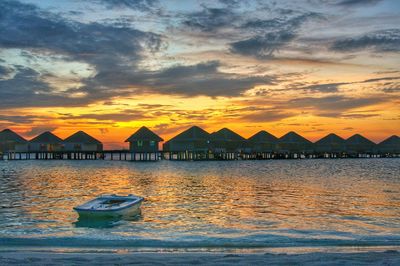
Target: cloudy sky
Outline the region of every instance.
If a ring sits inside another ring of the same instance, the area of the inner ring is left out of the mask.
[[[296,131],[313,141],[333,131],[345,138],[355,133],[361,133],[377,142],[400,131],[400,0],[296,0],[292,1],[260,0],[192,0],[58,0],[0,0],[0,129],[12,128],[28,139],[45,130],[52,130],[61,137],[65,137],[77,130],[84,130],[101,140],[109,147],[119,147],[126,138],[142,125],[149,126],[166,139],[195,124],[211,132],[227,126],[248,138],[262,128],[279,137],[289,131]]]

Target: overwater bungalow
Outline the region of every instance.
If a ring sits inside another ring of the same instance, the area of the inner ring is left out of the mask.
[[[179,134],[171,139],[164,143],[163,148],[164,151],[199,151],[208,152],[210,145],[210,134],[201,128],[197,126],[192,126],[192,127]]]
[[[376,152],[377,150],[377,145],[373,142],[359,134],[355,134],[347,139],[346,142],[346,153],[351,156],[357,156],[361,154],[371,154]]]
[[[36,152],[45,152],[62,151],[63,147],[62,143],[63,143],[62,139],[52,133],[48,131],[45,132],[37,136],[29,141],[29,151]]]
[[[103,149],[103,144],[98,140],[93,137],[82,131],[79,131],[66,138],[63,142],[65,151],[74,152],[91,152],[102,151]]]
[[[218,131],[214,132],[210,134],[210,144],[211,150],[215,153],[234,153],[241,152],[245,147],[245,145],[246,139],[241,136],[233,131],[227,128],[223,128]]]
[[[296,133],[292,131],[279,138],[278,140],[277,147],[277,151],[282,154],[290,154],[294,155],[295,159],[299,154],[309,153],[313,153],[313,143]]]
[[[378,151],[383,154],[385,154],[400,155],[400,137],[395,135],[392,136],[384,140],[378,144]]]
[[[249,138],[247,139],[247,143],[248,147],[250,150],[250,152],[263,153],[271,153],[275,151],[276,149],[276,145],[278,141],[278,138],[268,132],[264,130],[260,131]]]
[[[28,142],[22,137],[13,131],[9,129],[5,129],[0,132],[0,153],[15,152],[26,152],[28,149]]]
[[[129,142],[129,150],[132,152],[144,152],[148,153],[157,152],[159,151],[159,142],[163,141],[163,139],[145,126],[143,126],[128,138],[125,142]]]
[[[321,155],[322,154],[326,157],[338,157],[343,153],[346,151],[346,142],[343,138],[333,133],[331,133],[314,143],[314,148],[315,152]]]

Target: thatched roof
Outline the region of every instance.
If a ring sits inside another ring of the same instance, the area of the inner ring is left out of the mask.
[[[0,132],[0,142],[13,142],[22,144],[27,142],[25,139],[13,131],[9,129],[5,129]]]
[[[62,141],[62,139],[52,133],[48,131],[47,131],[43,133],[30,140],[31,143],[61,143]]]
[[[83,131],[79,131],[77,132],[65,139],[64,140],[63,142],[66,143],[76,143],[95,144],[102,144],[101,142],[84,132]]]
[[[227,128],[223,128],[218,131],[211,134],[210,135],[210,139],[216,141],[243,141],[246,139],[241,136],[233,131]]]
[[[292,131],[279,138],[278,141],[278,142],[283,143],[300,143],[311,144],[311,142],[305,138],[296,133]]]
[[[362,145],[371,146],[376,145],[375,143],[359,134],[356,134],[350,137],[346,140],[346,144],[355,145]]]
[[[400,154],[400,137],[395,135],[392,136],[384,140],[378,144],[379,150],[383,151],[394,152],[399,152]]]
[[[128,138],[125,142],[133,142],[139,140],[152,141],[154,141],[159,142],[164,140],[156,134],[145,126],[143,126]]]
[[[256,143],[274,143],[278,141],[278,138],[264,130],[260,131],[249,138],[248,139],[249,142]]]
[[[182,132],[168,141],[168,142],[173,141],[185,141],[204,140],[209,140],[210,136],[210,134],[204,130],[197,126],[192,126],[192,127],[183,132]]]
[[[320,145],[339,144],[344,144],[345,142],[345,140],[339,136],[333,133],[331,133],[326,136],[322,138],[316,142],[315,143],[315,144]]]
[[[400,143],[400,137],[396,135],[393,135],[379,143],[379,145],[399,145]]]

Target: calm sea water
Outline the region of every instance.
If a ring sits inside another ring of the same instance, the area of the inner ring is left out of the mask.
[[[174,162],[138,163],[111,161],[0,161],[0,246],[101,247],[149,248],[220,248],[322,247],[326,246],[341,247],[361,246],[368,247],[392,246],[400,247],[400,159],[348,159],[344,160],[280,160],[258,161],[202,162]],[[137,194],[145,197],[141,215],[123,220],[98,220],[90,221],[80,220],[72,208],[102,193]]]

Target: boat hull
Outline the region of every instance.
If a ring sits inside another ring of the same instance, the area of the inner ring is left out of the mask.
[[[74,210],[78,213],[80,217],[113,217],[130,216],[134,216],[140,213],[140,209],[142,202],[144,199],[140,197],[134,196],[122,196],[110,195],[105,196],[99,197],[84,204],[74,208]],[[107,202],[114,201],[112,200],[122,202],[122,204],[116,206],[114,205],[107,205]]]
[[[140,212],[141,203],[139,203],[131,207],[117,211],[93,211],[79,210],[75,209],[75,210],[80,216],[85,217],[112,217],[129,216],[133,216],[139,214]]]

